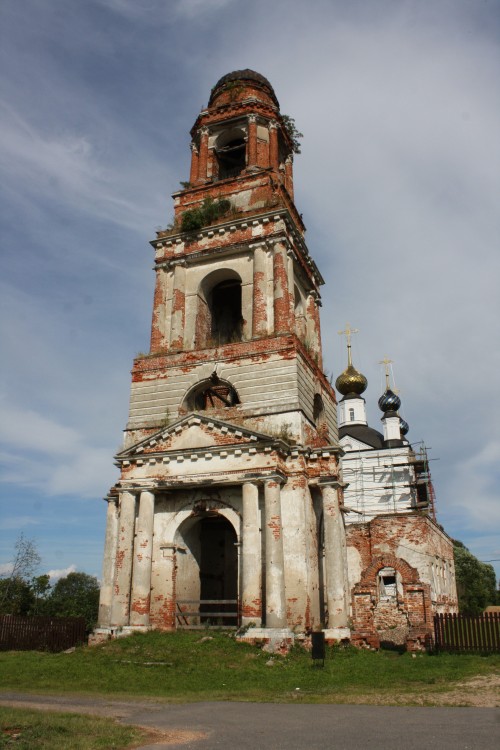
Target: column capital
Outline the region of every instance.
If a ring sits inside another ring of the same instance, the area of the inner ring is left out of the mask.
[[[207,135],[208,136],[210,132],[210,130],[208,126],[202,126],[199,130],[200,135],[203,136]]]
[[[253,124],[256,123],[257,119],[257,115],[254,113],[250,113],[248,116],[248,121]]]
[[[198,154],[198,147],[197,145],[193,140],[190,145],[190,147],[191,151],[197,154]]]
[[[331,487],[336,489],[341,488],[345,485],[335,477],[320,477],[318,480],[318,485],[320,488],[327,487]]]
[[[269,476],[263,477],[261,481],[265,484],[269,482],[273,482],[278,484],[281,485],[285,483],[286,483],[286,477],[284,477],[284,475],[276,473]]]
[[[271,120],[270,119],[269,124],[270,129],[274,129],[273,130],[278,128],[278,124],[277,120]]]
[[[248,244],[248,248],[252,250],[254,250],[260,248],[267,249],[268,245],[268,241],[264,239],[263,239]]]

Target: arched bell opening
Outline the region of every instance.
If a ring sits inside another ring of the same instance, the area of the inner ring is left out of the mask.
[[[197,348],[208,346],[217,346],[241,341],[243,336],[242,295],[242,284],[241,277],[231,269],[217,269],[205,277],[199,286],[198,295],[198,305],[196,323],[196,339],[195,344]]]
[[[237,534],[232,524],[221,514],[216,511],[206,511],[192,515],[181,524],[176,534],[177,563],[176,580],[176,619],[178,627],[190,628],[202,626],[237,626],[238,598],[238,557]]]
[[[231,279],[218,283],[212,290],[209,300],[209,305],[212,313],[211,338],[217,345],[234,342],[241,341],[243,328],[241,289],[241,281]]]
[[[246,134],[244,130],[240,128],[233,128],[228,131],[224,131],[217,139],[215,146],[215,155],[217,178],[219,180],[228,179],[239,175],[246,167],[247,157]]]

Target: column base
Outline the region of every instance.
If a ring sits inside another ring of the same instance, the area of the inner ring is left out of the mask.
[[[121,632],[118,637],[125,637],[130,635],[136,632],[140,632],[144,633],[148,632],[152,629],[150,625],[128,625],[122,627]]]
[[[98,627],[89,635],[88,642],[88,646],[93,646],[110,640],[129,636],[136,632],[148,632],[152,629],[151,626],[132,626],[120,626]]]
[[[256,627],[248,629],[245,633],[236,635],[237,640],[255,645],[262,645],[263,652],[287,654],[293,645],[295,638],[293,631],[288,628],[275,628]]]
[[[351,636],[351,632],[350,628],[346,627],[333,627],[331,628],[327,628],[323,630],[326,642],[332,642],[337,641],[350,640]]]

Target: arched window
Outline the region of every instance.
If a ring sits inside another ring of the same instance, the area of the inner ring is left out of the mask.
[[[246,168],[246,151],[245,132],[240,128],[234,128],[222,133],[217,140],[215,151],[217,166],[217,179],[222,180],[237,176]]]
[[[215,371],[210,378],[199,383],[187,394],[183,405],[186,410],[193,411],[203,411],[224,408],[229,408],[240,403],[238,395],[233,386],[229,383],[220,379]]]

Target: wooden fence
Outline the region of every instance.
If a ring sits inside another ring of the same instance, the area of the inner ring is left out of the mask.
[[[62,651],[82,643],[86,641],[86,627],[84,618],[29,617],[13,615],[0,615],[0,650],[33,650]]]
[[[471,616],[459,614],[439,614],[434,616],[434,640],[436,651],[468,652],[500,653],[500,613],[486,613],[478,616]]]
[[[176,628],[189,629],[222,628],[230,628],[237,627],[238,621],[238,600],[176,600]]]

